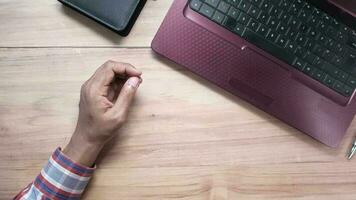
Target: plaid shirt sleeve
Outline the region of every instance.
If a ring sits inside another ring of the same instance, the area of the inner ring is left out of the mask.
[[[13,200],[75,200],[80,199],[81,195],[88,183],[95,169],[86,167],[76,163],[70,160],[67,156],[62,153],[59,147],[52,155],[46,165],[41,171],[34,181],[19,193]]]

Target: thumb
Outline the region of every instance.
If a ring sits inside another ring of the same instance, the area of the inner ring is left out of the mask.
[[[142,81],[140,78],[136,77],[130,77],[126,82],[122,88],[114,106],[113,107],[113,111],[125,118],[128,112],[130,106],[133,100],[137,90]]]

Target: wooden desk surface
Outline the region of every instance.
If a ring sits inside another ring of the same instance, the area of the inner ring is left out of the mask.
[[[120,137],[115,139],[104,152],[94,177],[83,199],[155,200],[160,199],[234,200],[249,199],[255,200],[288,199],[309,200],[313,199],[356,200],[356,159],[347,162],[345,155],[356,129],[355,120],[340,147],[332,149],[322,145],[281,122],[176,65],[158,58],[150,50],[149,45],[171,3],[169,0],[149,0],[129,37],[123,38],[54,1],[42,0],[0,0],[0,199],[10,199],[34,178],[55,148],[68,142],[76,122],[80,86],[104,61],[111,59],[132,63],[144,71],[144,83],[140,89],[130,116],[129,123],[122,129]]]

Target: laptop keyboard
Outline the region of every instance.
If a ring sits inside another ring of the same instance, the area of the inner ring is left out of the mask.
[[[190,0],[190,8],[257,46],[274,56],[290,65],[326,86],[346,97],[350,97],[356,87],[356,32],[310,4],[302,0]]]

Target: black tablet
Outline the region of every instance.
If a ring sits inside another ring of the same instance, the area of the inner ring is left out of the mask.
[[[146,1],[147,0],[58,0],[68,6],[95,20],[100,23],[105,25],[119,34],[123,36],[127,36],[136,20]]]

